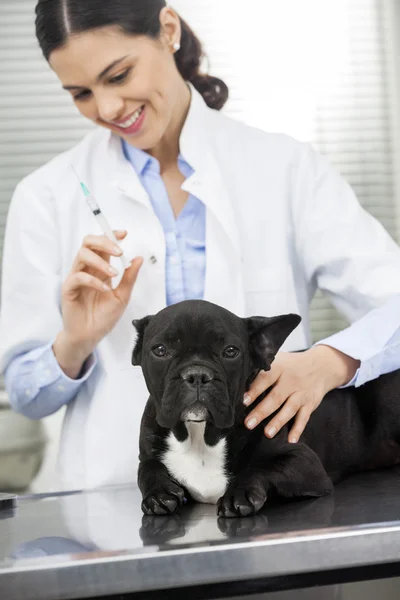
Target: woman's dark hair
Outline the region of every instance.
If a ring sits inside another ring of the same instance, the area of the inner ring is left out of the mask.
[[[45,58],[49,60],[50,54],[55,50],[65,45],[70,35],[84,32],[102,27],[115,26],[127,35],[145,35],[155,39],[159,37],[161,30],[159,15],[161,10],[166,6],[165,0],[39,0],[36,9],[36,35]],[[182,36],[180,50],[174,54],[177,67],[184,80],[191,82],[200,93],[209,107],[219,110],[223,107],[228,98],[229,92],[225,83],[220,79],[200,73],[200,68],[204,55],[201,43],[185,21],[181,19]]]

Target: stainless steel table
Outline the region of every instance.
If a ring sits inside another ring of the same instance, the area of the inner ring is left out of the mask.
[[[400,575],[400,468],[356,476],[338,485],[332,497],[271,506],[257,517],[234,520],[217,520],[214,506],[196,505],[186,507],[178,517],[143,517],[140,510],[140,495],[136,488],[113,488],[49,496],[22,497],[16,511],[0,513],[0,598],[4,600],[110,598],[217,598],[245,594],[388,577]]]

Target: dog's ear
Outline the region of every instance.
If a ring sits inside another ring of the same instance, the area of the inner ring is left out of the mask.
[[[301,316],[294,314],[289,314],[270,318],[257,316],[244,319],[246,323],[249,335],[250,347],[250,353],[254,363],[254,367],[257,369],[269,370],[277,352],[291,332],[296,328],[301,321]]]
[[[137,332],[137,337],[134,348],[132,353],[132,357],[131,361],[133,366],[140,366],[142,359],[142,353],[144,334],[147,327],[149,323],[152,318],[152,315],[139,319],[133,320],[132,323],[135,328]]]

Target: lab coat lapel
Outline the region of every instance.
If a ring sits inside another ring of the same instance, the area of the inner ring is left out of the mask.
[[[244,294],[241,269],[241,250],[239,246],[239,236],[228,194],[217,165],[209,154],[204,166],[204,172],[200,169],[184,184],[183,188],[201,200],[206,205],[206,272],[204,294],[204,299],[223,306],[240,316],[244,314]]]
[[[183,184],[182,188],[202,201],[206,207],[206,273],[204,299],[223,306],[240,316],[244,316],[244,294],[242,274],[242,256],[239,235],[232,204],[218,164],[212,150],[209,138],[212,128],[212,114],[197,91],[191,85],[192,102],[180,141],[182,155],[194,170],[194,174]]]
[[[123,152],[121,140],[116,136],[110,135],[108,146],[108,154],[110,157],[111,169],[115,176],[110,183],[110,186],[136,202],[141,204],[150,210],[152,209],[149,197],[140,180],[138,175],[130,163],[125,157]]]

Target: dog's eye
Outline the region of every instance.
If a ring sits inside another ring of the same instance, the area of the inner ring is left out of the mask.
[[[162,357],[166,355],[167,351],[166,347],[163,345],[159,345],[152,348],[152,350],[153,354],[158,357]]]
[[[240,353],[239,349],[233,346],[229,346],[224,350],[223,355],[224,357],[229,358],[236,358],[239,354]]]

